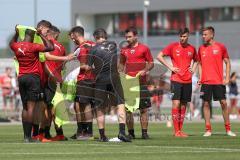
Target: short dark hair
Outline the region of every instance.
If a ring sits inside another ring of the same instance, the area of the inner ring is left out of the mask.
[[[109,38],[107,37],[107,33],[103,28],[99,28],[95,30],[93,34],[94,38],[97,39],[104,38],[105,39]]]
[[[131,32],[135,35],[138,35],[138,32],[136,28],[134,27],[130,27],[126,29],[125,32],[126,33]]]
[[[210,26],[206,26],[208,27],[204,27],[202,30],[202,32],[205,31],[209,30],[210,31],[214,34],[215,34],[215,30],[214,27]]]
[[[49,21],[45,20],[42,20],[38,22],[37,27],[38,29],[41,25],[42,26],[50,28],[52,27],[52,25]]]
[[[180,36],[184,34],[189,33],[189,30],[186,26],[185,28],[181,28],[178,33],[179,33]]]
[[[31,42],[33,41],[35,33],[37,33],[35,31],[30,29],[26,29],[25,33],[25,37],[29,37]]]
[[[84,28],[80,26],[76,26],[74,27],[69,31],[69,35],[71,35],[73,33],[77,33],[82,36],[84,36]]]
[[[60,33],[60,31],[56,26],[52,26],[50,29],[50,32],[59,33]]]

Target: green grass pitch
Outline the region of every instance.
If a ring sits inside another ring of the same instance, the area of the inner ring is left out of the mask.
[[[126,143],[108,142],[108,143],[93,141],[73,141],[45,143],[33,143],[29,144],[23,143],[22,136],[22,130],[21,125],[0,125],[0,160],[31,160],[42,159],[51,160],[49,159],[58,160],[74,160],[78,159],[83,160],[111,160],[109,159],[118,160],[154,160],[159,159],[166,160],[166,159],[177,160],[232,160],[240,158],[240,135],[236,137],[228,137],[225,135],[223,123],[213,123],[213,131],[214,135],[211,137],[202,137],[204,129],[204,123],[186,123],[184,127],[185,132],[190,134],[191,136],[187,138],[174,138],[172,135],[172,128],[166,128],[166,123],[151,123],[149,126],[149,134],[152,139],[146,140],[140,139],[140,126],[138,123],[135,127],[137,139],[136,139],[131,143]],[[108,137],[116,137],[118,130],[118,124],[106,124],[106,133]],[[64,131],[66,136],[71,136],[77,127],[73,124],[64,126]],[[239,123],[232,123],[232,130],[237,133],[240,126]],[[98,136],[98,132],[95,124],[94,129],[95,136]],[[55,131],[52,131],[52,135],[54,135]]]

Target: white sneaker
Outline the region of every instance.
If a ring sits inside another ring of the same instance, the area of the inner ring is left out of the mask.
[[[194,117],[193,115],[194,118],[199,117],[197,116],[201,113],[200,112],[197,108],[194,112]]]
[[[228,131],[227,134],[228,136],[235,137],[237,135],[231,131]]]
[[[209,131],[206,131],[203,136],[206,137],[208,137],[212,135],[213,134]]]

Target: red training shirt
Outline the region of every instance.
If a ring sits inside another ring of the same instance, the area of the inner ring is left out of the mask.
[[[170,57],[174,68],[175,66],[181,70],[177,73],[172,72],[171,79],[171,81],[173,81],[181,83],[191,83],[192,81],[192,74],[189,70],[192,60],[197,61],[197,55],[195,47],[189,44],[188,45],[184,47],[178,42],[175,42],[170,44],[162,50],[163,54]]]
[[[201,83],[204,84],[211,84],[216,85],[223,84],[223,59],[225,58],[229,58],[228,52],[225,46],[222,44],[218,42],[215,42],[211,45],[201,45],[198,52],[198,61],[200,62],[202,69]]]
[[[45,63],[45,64],[49,71],[53,74],[56,79],[57,77],[57,81],[60,82],[62,81],[61,70],[62,72],[63,65],[62,67],[63,63],[62,61],[48,61],[48,59]],[[65,50],[64,46],[57,41],[58,40],[53,39],[50,41],[52,41],[54,46],[54,50],[50,52],[51,55],[60,56],[65,56]],[[45,76],[48,78],[48,75]]]
[[[10,47],[14,52],[19,63],[19,74],[18,76],[20,77],[26,74],[35,74],[41,76],[40,74],[39,67],[40,69],[39,52],[45,51],[45,47],[43,45],[39,44],[32,43],[28,42],[13,42]]]
[[[81,65],[81,63],[84,64],[88,64],[88,58],[89,52],[91,48],[91,47],[95,45],[95,43],[91,41],[86,41],[82,43],[81,43],[76,49],[80,48],[80,52],[77,58],[79,61]],[[93,80],[95,79],[95,75],[91,72],[93,71],[85,71],[84,69],[80,69],[79,76],[78,74],[77,81],[88,80]]]
[[[142,70],[146,67],[146,63],[151,63],[153,62],[153,58],[150,50],[147,46],[141,43],[137,43],[139,44],[135,47],[128,46],[124,48],[122,48],[120,52],[120,56],[124,59],[124,62],[126,74],[127,74],[134,77],[135,76],[136,76],[138,72]],[[141,78],[141,82],[145,82],[146,80],[146,76],[144,76]]]

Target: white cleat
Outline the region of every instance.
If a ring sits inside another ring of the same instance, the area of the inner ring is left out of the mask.
[[[236,137],[236,134],[231,131],[228,131],[227,134],[227,136],[234,137]]]
[[[213,134],[209,131],[206,131],[203,136],[205,137],[209,137]]]

